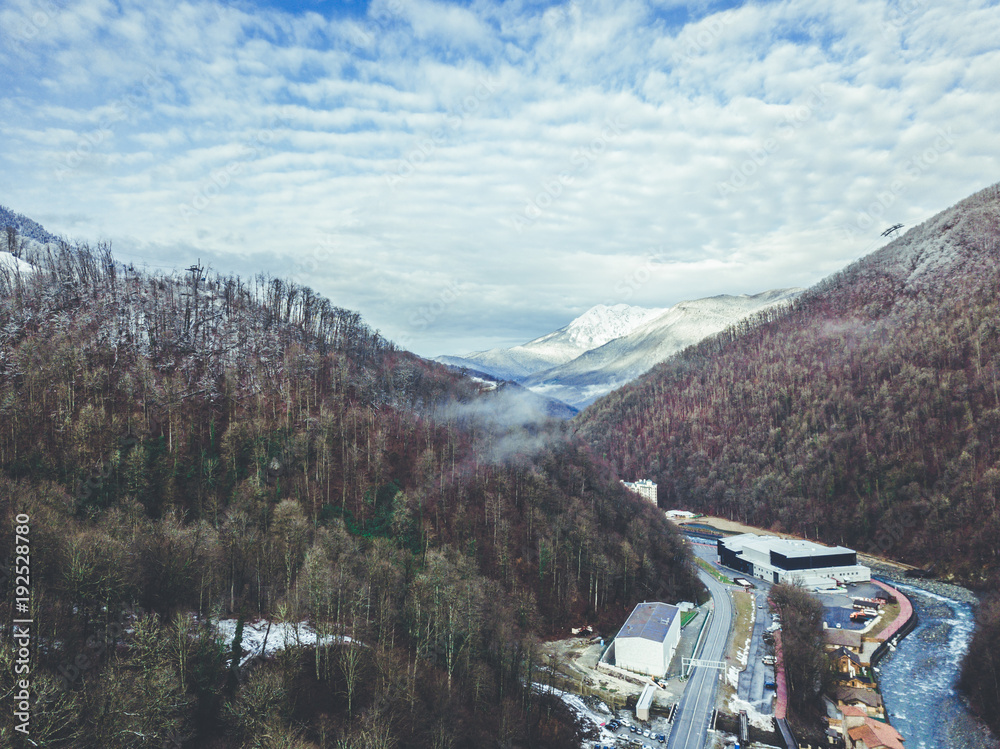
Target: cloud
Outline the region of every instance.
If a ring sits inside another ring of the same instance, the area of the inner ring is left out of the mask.
[[[105,237],[160,266],[196,252],[220,269],[267,270],[312,286],[424,355],[459,352],[542,335],[598,302],[666,307],[684,298],[811,284],[869,250],[882,225],[856,231],[865,216],[912,225],[994,180],[998,165],[995,126],[1000,109],[996,4],[971,2],[958,11],[941,0],[715,3],[457,3],[432,0],[379,0],[348,14],[323,3],[301,14],[250,3],[82,0],[10,0],[0,11],[0,202],[35,218],[51,217],[49,229],[81,238]],[[947,132],[948,148],[933,150]]]

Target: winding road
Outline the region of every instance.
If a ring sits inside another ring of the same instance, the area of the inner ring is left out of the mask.
[[[667,747],[671,749],[704,749],[707,743],[709,723],[715,703],[720,674],[719,670],[696,666],[689,679],[684,694],[679,704]],[[699,574],[712,596],[714,608],[700,653],[694,653],[697,658],[716,661],[724,659],[734,614],[733,604],[727,589],[704,570],[698,569]]]

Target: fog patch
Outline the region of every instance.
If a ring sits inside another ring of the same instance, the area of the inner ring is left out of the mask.
[[[536,454],[555,441],[567,439],[567,420],[576,411],[561,402],[542,397],[514,383],[500,381],[495,388],[483,391],[468,401],[446,403],[437,408],[434,415],[437,421],[453,424],[471,436],[477,459],[481,462],[504,463]]]

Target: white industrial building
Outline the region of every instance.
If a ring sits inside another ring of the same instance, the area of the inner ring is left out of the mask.
[[[657,490],[657,484],[648,479],[642,479],[635,482],[627,482],[621,479],[621,483],[628,489],[638,494],[649,501],[654,505],[658,505]]]
[[[870,568],[857,563],[857,555],[855,551],[842,546],[828,547],[810,541],[789,539],[745,533],[727,538],[719,539],[717,543],[720,564],[733,569],[772,583],[794,583],[807,587],[829,587],[839,582],[866,582],[870,580]]]
[[[665,676],[680,639],[681,614],[677,607],[665,603],[650,602],[637,604],[613,641],[615,665],[619,668],[656,677]]]
[[[665,512],[667,519],[674,520],[687,520],[694,519],[701,516],[693,512],[680,510],[669,510]]]

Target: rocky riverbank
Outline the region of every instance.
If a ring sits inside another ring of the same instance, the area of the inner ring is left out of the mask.
[[[907,576],[905,570],[889,564],[865,560],[865,564],[870,567],[873,575],[897,583],[908,585],[959,601],[974,606],[978,605],[979,598],[973,591],[957,585],[928,578],[915,578]]]
[[[867,561],[874,575],[898,586],[914,605],[920,620],[917,628],[900,642],[896,650],[881,661],[879,682],[892,724],[907,738],[907,749],[937,749],[941,747],[960,747],[964,749],[999,749],[1000,744],[987,727],[974,716],[966,699],[954,687],[972,632],[972,610],[979,600],[973,592],[959,586],[935,580],[907,578],[903,569]]]

